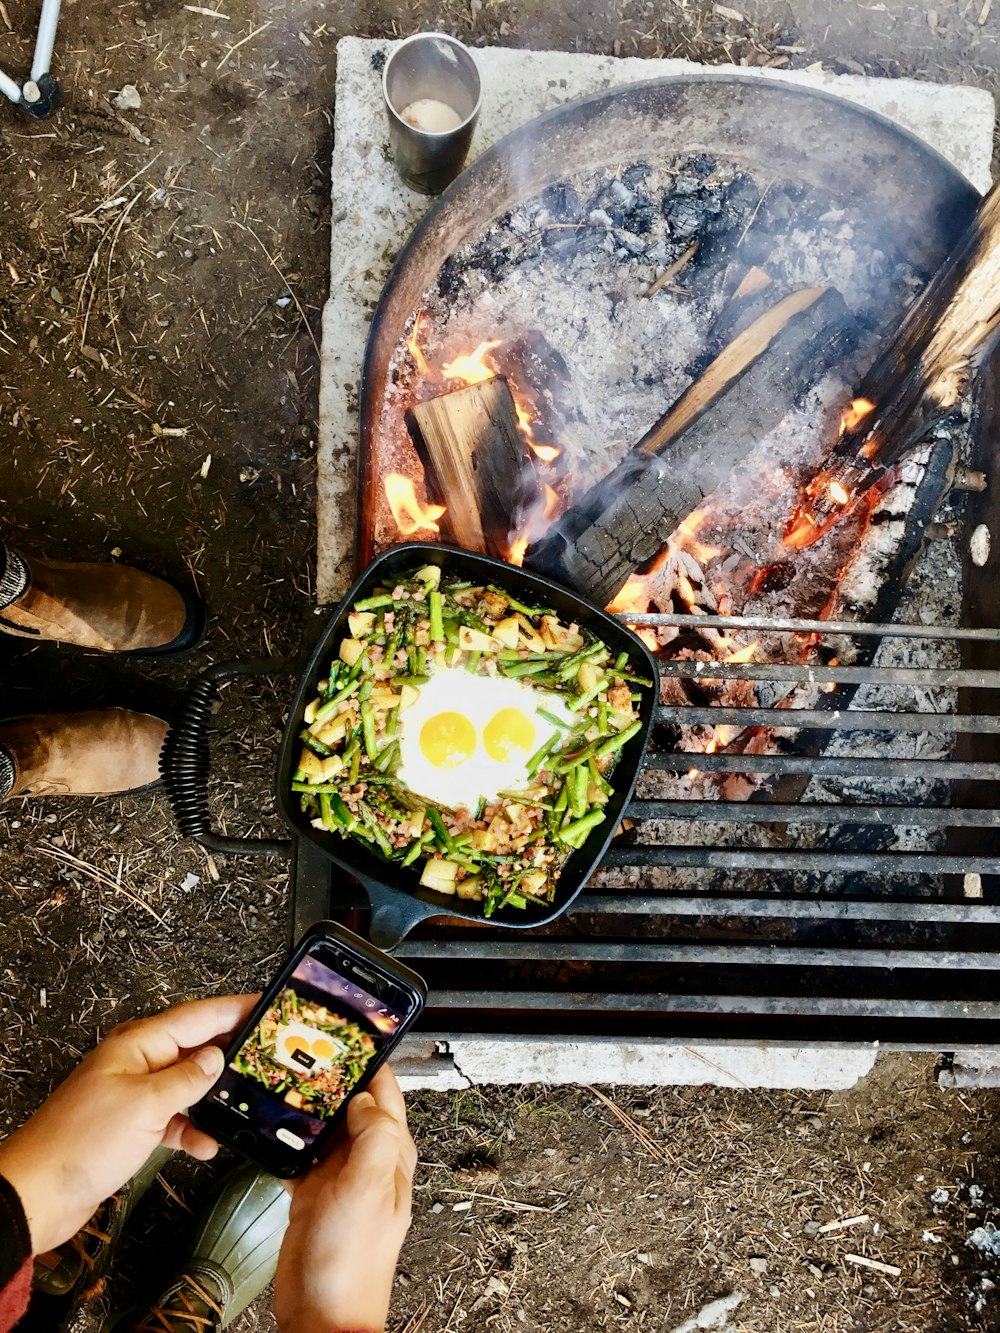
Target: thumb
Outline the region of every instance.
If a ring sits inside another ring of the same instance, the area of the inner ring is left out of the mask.
[[[210,1089],[222,1073],[225,1063],[222,1049],[213,1045],[207,1045],[195,1051],[173,1065],[150,1075],[150,1081],[159,1104],[168,1117],[200,1100]]]

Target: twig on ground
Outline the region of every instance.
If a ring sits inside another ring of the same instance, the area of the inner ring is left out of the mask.
[[[817,1234],[821,1235],[828,1234],[866,1223],[870,1220],[870,1214],[863,1214],[839,1220],[834,1220],[826,1223],[819,1228]]]
[[[899,1277],[902,1271],[900,1267],[870,1259],[865,1256],[848,1253],[843,1256],[847,1262],[879,1273],[888,1276]]]
[[[598,1089],[590,1085],[584,1085],[596,1098],[610,1110],[650,1154],[665,1165],[668,1157],[658,1143],[625,1111]]]
[[[38,853],[63,864],[71,866],[99,885],[120,893],[132,902],[147,912],[161,925],[166,925],[165,921],[151,906],[97,867],[64,850],[43,845],[36,848]],[[121,873],[121,864],[119,864],[119,876]]]

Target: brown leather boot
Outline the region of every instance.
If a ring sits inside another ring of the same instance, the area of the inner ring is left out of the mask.
[[[158,758],[168,727],[167,722],[151,715],[115,708],[78,713],[29,715],[0,722],[0,747],[11,755],[14,764],[13,785],[9,795],[100,795],[120,793],[150,787],[159,781]]]
[[[101,652],[153,656],[173,655],[194,648],[204,634],[205,608],[195,597],[166,581],[123,565],[51,561],[21,556],[28,573],[28,586],[16,600],[0,609],[0,630],[15,636],[59,642]]]

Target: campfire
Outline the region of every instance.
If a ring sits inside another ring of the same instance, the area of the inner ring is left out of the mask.
[[[449,262],[403,333],[383,418],[398,465],[384,473],[379,545],[407,536],[435,537],[544,572],[625,618],[663,662],[848,664],[871,660],[854,639],[697,625],[715,616],[865,619],[883,611],[913,525],[926,526],[963,457],[968,432],[957,395],[995,329],[992,306],[969,272],[991,262],[994,198],[984,206],[974,230],[905,318],[898,307],[895,334],[880,341],[871,330],[871,306],[918,287],[918,277],[897,266],[868,264],[864,292],[846,270],[836,287],[824,277],[823,228],[813,221],[814,264],[805,266],[776,229],[752,181],[706,159],[681,161],[655,209],[650,169],[643,164],[615,178],[551,187]],[[544,307],[561,311],[589,353],[578,370],[564,328],[527,323],[537,270],[515,262],[536,243],[565,264],[565,286]],[[664,675],[662,701],[699,707],[746,708],[762,702],[764,689],[750,677],[717,679]],[[791,743],[767,728],[701,723],[681,728],[680,747],[694,754],[779,752]],[[622,267],[636,262],[629,236],[644,236],[642,255],[654,255],[661,272],[626,295],[594,286],[592,302],[612,312],[603,347],[575,290],[602,265],[620,287]],[[855,691],[797,682],[767,695],[773,707],[840,707]],[[710,799],[746,799],[757,781],[733,773],[720,779],[694,765],[672,782],[696,786]],[[631,360],[624,391],[588,394],[587,373],[597,377],[623,337]],[[644,330],[665,318],[677,345],[668,374]],[[678,386],[652,423],[639,427],[641,404],[654,400],[661,381]],[[640,623],[665,611],[690,616],[694,625],[659,627]],[[722,222],[742,231],[750,263],[743,263]],[[651,358],[648,369],[626,340],[639,332]],[[969,320],[978,333],[955,334]]]

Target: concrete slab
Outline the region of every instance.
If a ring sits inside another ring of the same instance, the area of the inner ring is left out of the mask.
[[[723,1087],[828,1090],[849,1088],[871,1071],[878,1053],[878,1044],[799,1046],[786,1043],[705,1041],[686,1043],[681,1040],[555,1037],[491,1035],[482,1037],[463,1035],[433,1038],[418,1035],[405,1040],[392,1064],[404,1089],[458,1090],[483,1083],[519,1085],[524,1083],[585,1084],[596,1083],[643,1086],[701,1086],[709,1084]]]
[[[318,459],[318,602],[336,601],[348,587],[352,567],[359,386],[364,348],[370,317],[395,257],[430,201],[403,187],[390,162],[377,58],[391,51],[393,43],[345,37],[339,44],[332,185],[331,273],[330,296],[324,311]],[[728,65],[706,66],[680,60],[655,61],[555,52],[485,48],[475,51],[483,81],[483,106],[473,146],[473,157],[531,118],[566,101],[616,85],[683,73],[747,74],[785,81],[839,95],[890,118],[933,145],[983,191],[989,186],[995,108],[992,94],[977,88],[816,72],[753,70]]]

